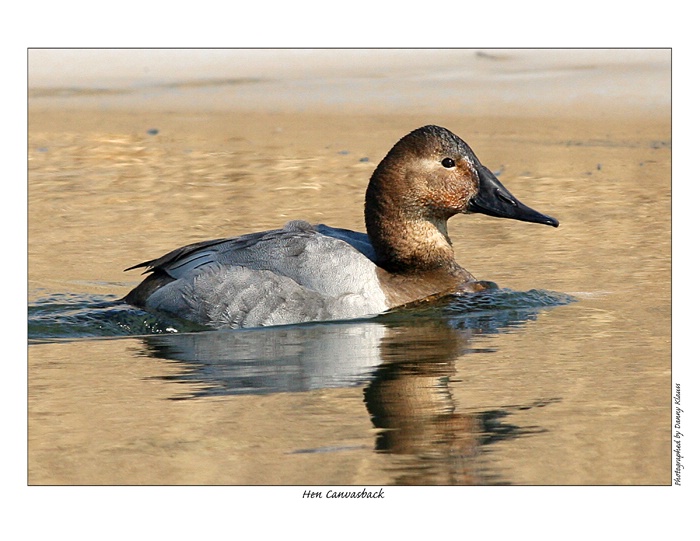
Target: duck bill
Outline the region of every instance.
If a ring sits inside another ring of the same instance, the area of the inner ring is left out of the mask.
[[[480,164],[476,167],[479,175],[479,192],[469,201],[467,211],[496,217],[507,218],[528,222],[538,223],[558,227],[559,223],[555,218],[545,215],[523,204],[514,197],[500,182],[490,170]]]

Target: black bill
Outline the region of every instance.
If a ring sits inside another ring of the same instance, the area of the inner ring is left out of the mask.
[[[480,185],[479,192],[468,202],[468,211],[496,217],[508,218],[523,221],[543,224],[558,227],[559,223],[557,219],[543,214],[523,204],[514,197],[500,182],[490,170],[480,164],[477,167]]]

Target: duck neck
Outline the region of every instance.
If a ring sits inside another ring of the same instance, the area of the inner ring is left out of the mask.
[[[411,205],[404,201],[394,201],[391,196],[382,195],[370,185],[367,192],[365,207],[365,223],[368,235],[376,252],[378,265],[391,273],[408,274],[430,272],[443,272],[453,275],[460,275],[467,272],[456,263],[452,245],[447,232],[447,216],[441,217],[426,215],[425,209],[417,205]]]

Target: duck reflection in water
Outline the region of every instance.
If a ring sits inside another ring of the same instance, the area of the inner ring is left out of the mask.
[[[455,381],[456,359],[473,352],[498,354],[494,351],[472,349],[472,337],[519,325],[536,317],[537,309],[504,311],[478,316],[436,317],[439,306],[432,305],[423,311],[412,309],[369,320],[230,331],[217,331],[144,337],[148,356],[185,361],[189,366],[180,379],[199,383],[196,395],[175,397],[180,399],[218,395],[257,394],[309,391],[315,389],[363,385],[365,404],[377,433],[375,447],[378,452],[403,456],[391,475],[396,484],[499,484],[504,482],[481,456],[485,446],[497,441],[540,432],[536,427],[523,428],[501,422],[517,409],[546,405],[549,401],[533,400],[533,404],[484,410],[474,405],[465,410],[465,404],[457,404],[452,394],[456,385],[464,395],[465,381]]]
[[[442,325],[437,324],[411,328],[396,328],[394,336],[382,344],[384,362],[376,371],[371,381],[364,390],[364,398],[374,426],[379,429],[376,444],[376,451],[407,456],[408,460],[397,473],[396,483],[403,485],[451,485],[504,483],[481,457],[484,446],[503,439],[518,437],[539,432],[538,428],[523,428],[500,421],[515,409],[525,409],[531,406],[509,407],[487,411],[459,412],[453,394],[453,386],[464,383],[453,380],[456,374],[455,359],[464,353],[455,337],[455,329]],[[544,401],[532,405],[545,405]]]

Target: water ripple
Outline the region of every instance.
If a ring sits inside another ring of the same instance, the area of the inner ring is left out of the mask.
[[[119,337],[198,331],[206,329],[185,321],[149,313],[127,305],[114,296],[84,295],[63,293],[44,297],[30,303],[28,307],[28,335],[30,343],[63,340],[104,337]],[[389,323],[406,320],[441,319],[454,328],[478,328],[487,332],[496,332],[500,329],[521,325],[524,321],[534,320],[540,309],[567,304],[576,300],[567,294],[541,290],[520,292],[503,289],[496,289],[477,294],[448,296],[417,307],[396,310],[380,317],[379,321]]]

